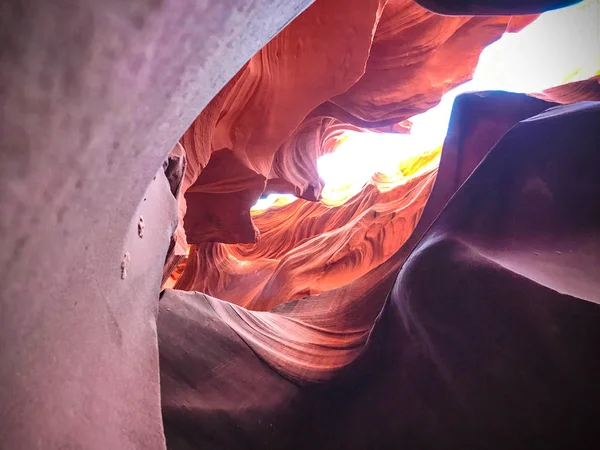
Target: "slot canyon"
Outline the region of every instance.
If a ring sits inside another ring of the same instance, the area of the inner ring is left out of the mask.
[[[6,0],[0,8],[0,212],[0,449],[217,449],[596,449],[600,444],[600,75],[600,0],[219,0],[69,1]]]

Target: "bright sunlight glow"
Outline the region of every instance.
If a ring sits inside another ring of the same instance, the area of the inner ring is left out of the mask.
[[[437,148],[442,145],[447,132],[452,106],[457,95],[467,92],[490,90],[501,90],[519,93],[533,93],[570,82],[584,80],[600,74],[600,0],[587,0],[577,5],[545,13],[518,33],[507,33],[500,39],[483,50],[472,80],[443,95],[440,104],[424,113],[411,118],[412,126],[410,134],[395,134],[349,131],[343,135],[337,148],[333,153],[322,156],[317,163],[319,173],[325,184],[323,191],[323,201],[327,204],[339,203],[335,199],[347,199],[358,193],[377,171],[384,174],[394,173],[402,161]]]
[[[271,194],[264,198],[260,198],[257,202],[251,209],[252,212],[263,211],[267,209],[272,206],[282,206],[290,203],[298,199],[294,195],[288,194],[279,194],[275,193]]]

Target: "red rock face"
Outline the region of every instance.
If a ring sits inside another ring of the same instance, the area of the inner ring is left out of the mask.
[[[438,103],[442,95],[459,84],[469,79],[476,65],[481,50],[500,37],[506,30],[511,17],[445,17],[428,12],[412,1],[406,0],[389,1],[377,26],[364,76],[345,93],[332,99],[331,103],[360,120],[377,123],[398,122],[427,110]]]
[[[208,214],[228,231],[237,226],[245,228],[238,234],[247,237],[252,234],[247,221],[239,224],[231,223],[231,218],[248,214],[248,210],[264,189],[258,187],[260,178],[265,181],[273,169],[283,181],[300,184],[299,190],[305,182],[288,172],[281,173],[282,163],[273,166],[273,159],[278,149],[311,110],[328,99],[347,90],[363,74],[374,31],[374,25],[379,17],[383,1],[354,1],[351,5],[341,0],[318,1],[253,57],[200,115],[183,137],[181,141],[189,156],[184,190],[193,185],[195,190],[206,182],[197,176],[208,165],[213,153],[226,149],[230,158],[236,159],[234,176],[221,172],[222,191],[230,195],[223,198],[222,206],[239,193],[242,183],[254,186],[247,202],[237,201],[226,209],[231,210],[239,208],[237,212],[224,212],[223,208],[215,207],[206,212],[202,203],[196,207],[194,197],[187,198],[190,243],[202,242],[202,235],[196,237],[193,228],[203,228],[203,218],[193,218],[195,214]],[[294,157],[292,152],[284,159]],[[231,178],[232,187],[226,186]],[[210,176],[211,183],[217,178]]]
[[[177,287],[202,291],[254,309],[264,310],[303,295],[325,291],[352,281],[387,259],[411,234],[427,198],[436,173],[431,171],[382,195],[373,185],[346,205],[330,208],[309,202],[320,200],[323,183],[317,172],[316,159],[334,150],[338,138],[344,131],[368,128],[378,131],[406,132],[411,125],[403,121],[436,105],[444,93],[470,78],[482,49],[502,35],[509,28],[517,30],[535,17],[514,20],[510,17],[447,17],[435,15],[409,0],[374,1],[318,0],[260,51],[238,73],[207,106],[181,139],[188,160],[183,188],[188,209],[183,221],[189,244],[193,244],[189,264]],[[250,209],[262,193],[292,193],[306,200],[270,212],[251,214]],[[243,242],[246,246],[219,245]]]
[[[349,5],[338,0],[318,0],[250,60],[201,113],[181,139],[188,160],[183,185],[186,200],[180,202],[179,246],[171,253],[165,276],[183,259],[182,243],[193,243],[187,263],[181,263],[168,285],[178,278],[176,289],[200,291],[250,309],[268,310],[287,301],[337,288],[357,279],[388,259],[410,238],[429,196],[437,171],[433,168],[408,181],[372,179],[370,185],[346,204],[325,206],[319,203],[323,187],[316,165],[318,158],[335,150],[344,132],[366,130],[408,133],[411,125],[406,119],[437,105],[442,95],[471,77],[482,49],[506,32],[518,32],[538,16],[448,17],[433,14],[411,1],[356,1]],[[528,117],[543,104],[518,96],[498,110],[492,95],[488,115],[482,113],[468,134],[455,126],[444,148],[446,165],[457,164],[457,178],[441,178],[423,223],[429,223],[448,199],[498,138],[521,118]],[[598,99],[598,77],[548,90],[535,96],[550,102],[561,103]],[[292,193],[302,200],[270,210],[250,212],[251,207],[263,193]],[[456,132],[460,135],[460,147],[470,151],[454,153]],[[387,182],[393,189],[387,193],[379,192]],[[443,177],[456,171],[443,170]]]
[[[385,261],[405,242],[418,221],[435,179],[436,164],[431,164],[428,170],[406,180],[393,189],[383,193],[374,185],[369,186],[358,195],[342,205],[332,208],[319,203],[300,199],[285,206],[272,208],[252,216],[262,238],[256,244],[230,245],[208,242],[192,246],[187,266],[174,288],[179,289],[200,291],[250,309],[266,311],[284,302],[309,295],[318,294],[344,285]]]
[[[319,157],[334,151],[338,140],[345,131],[351,130],[360,131],[361,128],[350,126],[335,119],[323,116],[306,118],[276,152],[269,177],[267,191],[272,190],[276,192],[290,192],[299,197],[314,201],[320,200],[323,183],[317,171],[316,162]]]

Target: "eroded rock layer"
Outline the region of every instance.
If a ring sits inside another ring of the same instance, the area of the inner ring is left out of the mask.
[[[180,141],[187,153],[188,167],[183,187],[188,205],[184,223],[189,243],[216,242],[253,242],[259,237],[248,210],[266,189],[289,192],[310,200],[319,200],[322,187],[316,168],[316,158],[332,150],[331,136],[356,127],[405,132],[406,128],[398,123],[439,103],[441,95],[470,77],[482,49],[502,35],[511,23],[511,16],[484,17],[444,17],[431,13],[410,0],[372,1],[318,0],[250,60],[204,110]],[[510,27],[514,30],[520,28],[518,22]]]
[[[200,291],[253,310],[268,310],[289,300],[337,288],[364,274],[390,257],[409,237],[420,217],[434,182],[439,154],[439,149],[407,162],[399,172],[399,179],[395,180],[381,176],[357,195],[342,205],[333,207],[300,199],[287,205],[258,212],[252,216],[262,238],[255,244],[229,245],[212,242],[203,243],[192,246],[186,268],[175,286],[176,289]],[[385,191],[380,193],[378,182]]]

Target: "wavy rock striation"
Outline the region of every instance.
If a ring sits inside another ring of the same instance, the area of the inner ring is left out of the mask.
[[[406,132],[408,128],[398,123],[435,105],[443,94],[471,76],[481,50],[504,33],[512,20],[509,15],[487,18],[438,16],[409,1],[362,1],[318,0],[249,61],[204,110],[181,139],[187,155],[188,167],[183,187],[188,206],[184,224],[190,243],[198,244],[204,241],[225,242],[252,242],[258,238],[248,211],[263,192],[285,191],[310,200],[319,200],[322,184],[315,169],[318,157],[334,149],[333,138],[344,130],[368,128]]]

